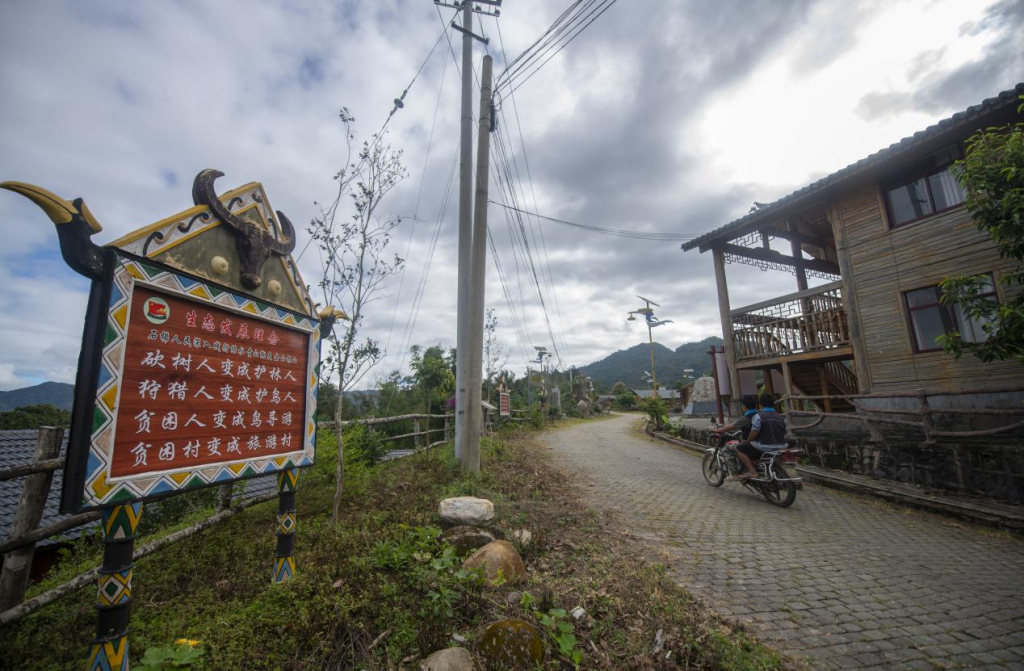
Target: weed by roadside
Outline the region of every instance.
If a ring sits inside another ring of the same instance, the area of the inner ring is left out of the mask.
[[[425,655],[458,639],[471,648],[483,625],[508,616],[532,622],[547,639],[546,668],[662,669],[667,668],[769,669],[781,666],[779,658],[741,631],[734,631],[683,591],[607,520],[581,505],[575,485],[551,465],[526,434],[484,443],[482,472],[475,476],[461,473],[450,447],[371,467],[357,449],[346,455],[346,497],[341,524],[330,525],[334,464],[333,437],[323,433],[317,465],[300,476],[295,580],[277,587],[269,584],[275,539],[275,503],[262,504],[206,532],[139,561],[135,571],[130,640],[134,663],[182,638],[201,641],[203,654],[191,660],[194,669],[414,669]],[[488,586],[475,571],[466,571],[450,547],[438,541],[437,503],[441,498],[457,495],[479,495],[494,500],[503,530],[530,529],[534,540],[521,550],[528,569],[526,584]],[[9,630],[2,641],[5,666],[21,669],[81,669],[95,625],[94,591],[84,590],[36,613]],[[94,559],[83,549],[80,564]]]

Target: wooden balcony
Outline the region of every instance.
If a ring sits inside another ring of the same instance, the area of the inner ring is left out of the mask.
[[[847,315],[843,305],[842,282],[834,282],[730,311],[737,364],[758,362],[773,363],[777,360],[792,359],[826,358],[836,355],[847,355],[851,350]]]

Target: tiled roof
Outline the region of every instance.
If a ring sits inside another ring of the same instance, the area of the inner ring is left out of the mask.
[[[32,461],[38,434],[37,430],[0,430],[0,470],[27,464]],[[25,478],[17,478],[12,480],[0,481],[0,539],[7,539],[20,498]],[[233,498],[235,502],[246,500],[268,493],[277,491],[276,475],[268,475],[245,480],[235,484]],[[41,527],[70,517],[59,513],[63,473],[63,468],[54,472],[52,484],[40,523]],[[71,540],[81,535],[82,531],[97,526],[99,522],[92,522],[68,531],[58,537],[42,540],[37,546],[46,546],[64,539]],[[64,458],[69,434],[66,430],[59,457]],[[158,506],[158,502],[149,505]]]
[[[38,430],[5,430],[0,432],[0,470],[31,463],[37,440]],[[7,539],[20,498],[25,478],[17,478],[12,480],[0,481],[0,538]],[[39,526],[44,526],[65,519],[68,515],[59,514],[59,508],[63,475],[63,469],[57,469],[54,474],[49,494]],[[70,539],[79,536],[82,530],[98,524],[94,522],[67,532],[62,537]],[[65,431],[60,453],[61,458],[65,457],[69,432]],[[58,539],[45,539],[37,545],[44,546],[57,542]]]
[[[677,389],[659,388],[658,393],[660,398],[679,398],[679,393]],[[648,389],[641,390],[635,388],[632,392],[642,399],[652,398],[652,390]]]
[[[681,248],[686,251],[696,248],[760,220],[765,219],[784,207],[807,199],[825,189],[881,163],[896,158],[901,154],[918,146],[924,142],[975,120],[979,116],[1016,103],[1019,95],[1024,94],[1024,83],[1019,83],[1013,89],[1001,92],[995,97],[987,99],[935,124],[794,192],[766,206],[760,208],[722,227],[682,244]]]

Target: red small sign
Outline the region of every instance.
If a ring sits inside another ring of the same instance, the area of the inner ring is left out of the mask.
[[[134,289],[130,308],[110,472],[110,480],[181,470],[302,451],[306,408],[305,383],[310,335],[283,326],[174,296],[140,285]]]
[[[499,394],[499,412],[500,416],[510,416],[510,394],[504,392]]]

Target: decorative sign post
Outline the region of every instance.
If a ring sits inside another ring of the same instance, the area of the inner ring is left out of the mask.
[[[294,576],[295,495],[299,468],[311,466],[315,460],[317,388],[321,338],[343,314],[329,307],[318,316],[290,254],[295,245],[294,231],[286,216],[271,209],[261,185],[250,184],[217,197],[212,184],[221,173],[206,169],[197,176],[192,192],[196,206],[99,248],[89,238],[101,228],[80,198],[70,202],[29,183],[5,182],[0,187],[20,193],[39,205],[57,226],[62,254],[69,266],[93,280],[79,362],[61,511],[102,510],[105,548],[97,592],[98,623],[88,668],[128,670],[128,618],[132,587],[134,542],[144,502],[251,477],[276,474],[279,488],[278,541],[271,581],[280,583]]]

